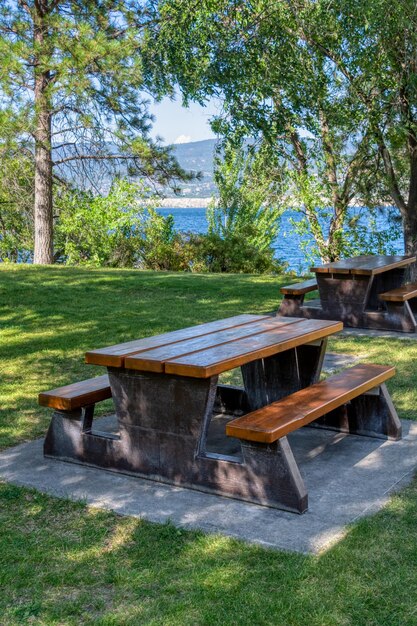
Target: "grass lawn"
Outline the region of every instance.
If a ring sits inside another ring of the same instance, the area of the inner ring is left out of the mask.
[[[169,525],[159,526],[97,510],[0,483],[0,625],[24,624],[181,625],[282,625],[417,626],[417,482],[393,499],[384,511],[352,527],[344,541],[317,558],[265,550],[226,538],[180,531]],[[261,313],[277,310],[280,285],[288,279],[246,276],[191,275],[113,270],[90,270],[2,266],[0,270],[0,370],[1,384],[0,449],[44,434],[51,414],[35,404],[38,391],[99,374],[102,370],[82,363],[85,350],[245,312]],[[417,419],[417,341],[342,337],[331,340],[330,349],[362,356],[364,360],[397,365],[398,375],[388,384],[401,418]]]

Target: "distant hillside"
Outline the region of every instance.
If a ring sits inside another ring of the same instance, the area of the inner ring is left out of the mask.
[[[185,198],[208,198],[215,194],[216,190],[213,178],[213,160],[216,143],[216,139],[211,139],[202,141],[173,145],[174,152],[182,168],[188,171],[198,172],[202,172],[202,179],[184,185],[181,196]],[[167,192],[168,198],[172,195]]]
[[[216,142],[215,138],[202,141],[173,145],[173,151],[183,169],[187,171],[201,172],[203,178],[183,185],[181,198],[210,198],[216,191],[213,179],[213,160]],[[72,181],[77,187],[98,189],[102,192],[106,192],[110,186],[112,178],[108,174],[107,170],[101,166],[100,162],[89,164],[92,171],[93,187],[83,168],[73,168],[71,163],[63,165],[60,170],[62,177]],[[61,158],[72,154],[70,146],[64,153],[61,148],[54,149],[54,158]],[[169,198],[174,196],[173,192],[167,187],[163,193]],[[127,174],[127,169],[123,165],[118,169],[122,175]],[[111,143],[108,149],[111,153]],[[79,151],[83,151],[81,146]]]

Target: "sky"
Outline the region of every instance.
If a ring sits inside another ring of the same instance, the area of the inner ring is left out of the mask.
[[[151,104],[150,109],[155,118],[151,134],[154,137],[158,135],[163,138],[165,144],[181,143],[185,143],[209,139],[214,137],[209,125],[209,119],[216,114],[219,104],[214,100],[210,101],[205,108],[197,104],[191,104],[189,108],[182,107],[180,98],[178,96],[176,100],[172,101],[167,98],[160,103]]]

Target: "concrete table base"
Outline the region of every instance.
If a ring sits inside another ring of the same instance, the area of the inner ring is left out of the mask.
[[[302,516],[257,505],[94,468],[43,458],[43,440],[38,440],[0,452],[0,479],[16,484],[31,487],[55,496],[82,500],[90,505],[114,511],[119,514],[134,516],[161,523],[170,520],[180,527],[218,533],[274,548],[307,553],[318,553],[328,548],[344,536],[347,524],[379,510],[387,501],[392,492],[410,481],[417,466],[417,423],[403,421],[403,440],[395,442],[343,434],[321,429],[305,428],[298,430],[288,438],[309,492],[309,510]],[[110,416],[99,421],[101,430],[111,423]]]

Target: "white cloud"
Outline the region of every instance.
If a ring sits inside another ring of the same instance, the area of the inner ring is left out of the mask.
[[[174,140],[174,144],[182,144],[191,142],[191,136],[183,134],[181,135],[180,135]]]

